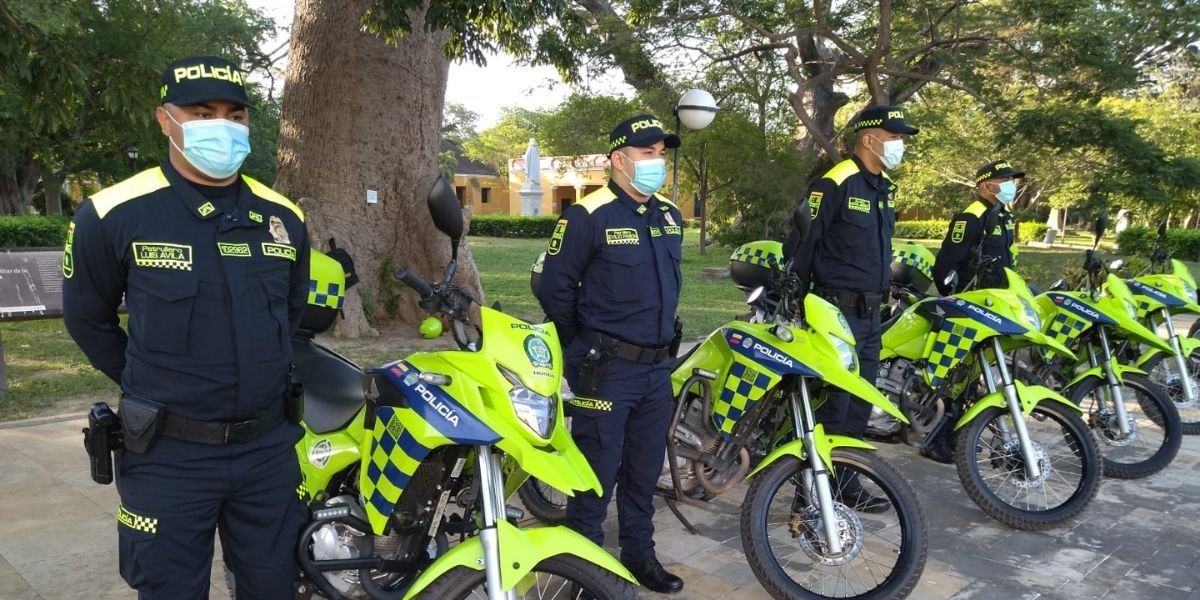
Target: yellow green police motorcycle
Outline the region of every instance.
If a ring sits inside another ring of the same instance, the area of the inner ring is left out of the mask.
[[[472,324],[468,315],[474,299],[450,282],[456,262],[452,259],[441,282],[431,285],[412,272],[397,268],[396,278],[418,292],[424,309],[450,320],[460,350],[420,353],[363,373],[353,363],[309,341],[297,343],[294,367],[305,387],[305,435],[296,447],[303,473],[302,495],[311,503],[312,517],[296,549],[303,575],[297,586],[297,597],[457,600],[461,599],[578,598],[634,600],[636,580],[613,556],[582,536],[562,526],[518,528],[519,510],[505,504],[525,472],[569,495],[581,491],[601,492],[599,482],[563,425],[560,389],[563,359],[553,324],[531,324],[486,307],[480,307],[480,325]],[[456,251],[462,231],[461,210],[451,189],[440,177],[428,201],[436,227],[451,237]],[[335,315],[342,274],[340,265],[316,258],[310,304],[325,304]],[[502,473],[502,454],[511,468]]]
[[[1010,527],[1029,530],[1050,528],[1078,516],[1096,494],[1102,475],[1101,456],[1076,404],[1047,387],[1022,383],[1014,377],[1007,355],[1015,349],[1028,345],[1044,346],[1072,359],[1075,355],[1059,342],[1044,335],[1034,299],[1024,281],[1012,269],[1004,269],[1008,288],[975,290],[946,297],[912,297],[915,302],[890,321],[883,335],[878,385],[921,430],[904,432],[906,438],[920,445],[931,443],[943,426],[957,429],[956,465],[959,478],[971,499],[986,513]],[[980,269],[990,268],[977,249],[975,260]]]
[[[1030,353],[1029,365],[1034,380],[1051,382],[1083,410],[1103,455],[1104,475],[1120,478],[1146,477],[1166,467],[1178,453],[1182,438],[1181,424],[1174,404],[1143,370],[1120,363],[1114,344],[1125,343],[1142,344],[1168,353],[1172,347],[1139,322],[1134,296],[1124,281],[1113,272],[1123,267],[1123,260],[1112,261],[1103,275],[1104,265],[1094,253],[1108,219],[1102,218],[1096,223],[1094,248],[1087,250],[1084,267],[1086,273],[1081,292],[1065,291],[1063,280],[1056,281],[1049,291],[1038,296],[1036,302],[1044,334],[1075,351],[1081,358],[1072,359],[1041,347]]]
[[[1185,435],[1200,435],[1200,339],[1177,331],[1173,322],[1173,315],[1184,314],[1200,315],[1200,306],[1197,302],[1197,284],[1189,270],[1181,261],[1171,258],[1162,246],[1166,231],[1165,222],[1160,226],[1151,257],[1151,273],[1143,274],[1125,281],[1135,297],[1139,320],[1153,331],[1164,329],[1171,348],[1167,350],[1152,346],[1143,351],[1134,345],[1123,349],[1130,359],[1136,354],[1136,366],[1146,371],[1152,381],[1160,385],[1175,404]]]

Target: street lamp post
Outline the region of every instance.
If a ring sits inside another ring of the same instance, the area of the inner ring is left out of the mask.
[[[699,89],[691,89],[684,93],[675,108],[676,130],[680,131],[681,124],[691,130],[698,131],[708,126],[714,119],[718,108],[714,98],[709,92]],[[700,154],[700,188],[697,198],[696,212],[700,223],[700,253],[705,254],[706,238],[707,165],[705,156],[706,142],[702,142]],[[678,206],[678,147],[674,152],[672,201]]]
[[[129,165],[131,169],[136,169],[136,165],[139,154],[139,148],[135,145],[130,145],[126,150],[126,154],[129,160]]]

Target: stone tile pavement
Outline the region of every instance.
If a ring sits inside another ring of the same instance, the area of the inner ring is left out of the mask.
[[[923,577],[912,598],[922,600],[1040,600],[1109,599],[1200,600],[1200,437],[1185,437],[1179,458],[1163,472],[1142,481],[1106,480],[1089,510],[1071,526],[1045,532],[1014,532],[988,519],[962,491],[953,468],[922,459],[909,447],[882,445],[879,452],[911,479],[930,523],[930,554]],[[0,425],[0,600],[134,599],[117,573],[113,487],[91,483],[79,433],[83,419],[49,420]],[[743,485],[712,502],[711,509],[681,508],[702,532],[690,536],[664,507],[658,514],[656,540],[660,560],[686,580],[684,593],[669,598],[751,600],[770,598],[757,583],[741,552],[738,511]],[[219,561],[214,563],[212,598],[225,599]],[[615,518],[609,519],[609,539],[616,541]],[[668,598],[645,592],[643,598]]]

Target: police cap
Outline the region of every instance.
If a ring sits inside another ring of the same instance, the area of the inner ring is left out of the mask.
[[[658,118],[649,114],[633,116],[619,124],[611,131],[608,149],[609,154],[618,149],[626,146],[639,147],[649,147],[664,139],[666,148],[676,148],[680,146],[680,139],[677,135],[666,132]]]
[[[170,64],[163,72],[160,90],[160,104],[170,103],[180,106],[191,105],[216,100],[226,100],[242,106],[251,106],[245,87],[245,74],[237,65],[223,58],[214,56],[196,56],[178,60]]]
[[[1018,178],[1024,178],[1026,173],[1017,171],[1013,169],[1007,158],[990,163],[979,168],[976,172],[975,180],[976,184],[989,179],[1003,178],[1007,177]]]
[[[912,135],[919,133],[919,129],[908,125],[905,121],[904,112],[898,107],[890,105],[873,105],[860,112],[853,124],[853,131],[858,131],[867,128],[880,128],[893,133]]]

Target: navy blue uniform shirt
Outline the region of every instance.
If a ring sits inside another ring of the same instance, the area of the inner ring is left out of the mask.
[[[95,367],[120,384],[125,393],[163,403],[171,413],[192,419],[229,422],[256,418],[280,409],[287,380],[291,333],[297,328],[307,300],[309,245],[302,212],[296,205],[261,183],[244,176],[237,181],[235,194],[224,195],[210,188],[203,194],[166,162],[97,193],[80,206],[69,231],[64,260],[64,317],[67,329]],[[128,335],[120,328],[117,310],[123,298],[129,314]]]
[[[680,265],[682,242],[682,217],[677,207],[655,194],[647,203],[639,203],[610,181],[607,186],[590,194],[564,211],[552,236],[542,272],[538,296],[544,311],[555,324],[564,348],[575,338],[578,327],[583,326],[641,347],[663,347],[671,343],[682,282]]]
[[[810,282],[814,288],[868,292],[885,292],[890,285],[891,241],[895,223],[894,204],[895,185],[886,173],[872,174],[862,164],[856,156],[838,164],[810,186],[808,197],[813,219],[811,229],[796,251],[793,269],[801,279],[806,291]]]
[[[1006,286],[1007,280],[1003,269],[1015,267],[1018,251],[1016,243],[1017,229],[1015,218],[1003,205],[989,206],[986,201],[978,198],[963,211],[957,214],[951,222],[932,269],[934,281],[942,295],[955,292],[943,283],[951,271],[957,271],[959,276],[958,284],[959,289],[968,284],[975,274],[971,267],[972,259],[971,249],[982,243],[982,253],[984,258],[996,258],[996,262],[977,284],[981,288]],[[983,231],[984,222],[990,210],[996,211],[996,223],[992,232]]]

